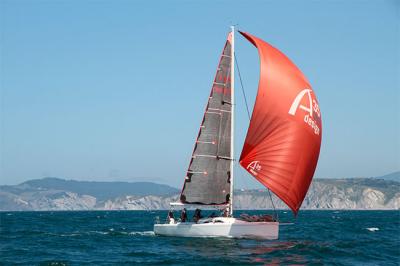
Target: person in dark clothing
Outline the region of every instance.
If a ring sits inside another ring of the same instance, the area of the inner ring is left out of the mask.
[[[196,209],[194,213],[193,220],[196,224],[202,217],[201,215],[201,211],[200,209]]]
[[[187,213],[185,208],[184,207],[181,213],[181,222],[186,222],[187,220]]]
[[[168,213],[168,217],[169,221],[170,224],[174,224],[175,222],[174,215],[172,210],[171,209]]]

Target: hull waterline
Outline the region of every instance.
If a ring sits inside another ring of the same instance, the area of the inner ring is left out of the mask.
[[[279,235],[279,222],[248,222],[231,218],[217,219],[203,223],[185,223],[163,224],[154,224],[154,232],[156,235],[185,237],[218,237],[241,238],[267,239],[271,240],[278,239]]]

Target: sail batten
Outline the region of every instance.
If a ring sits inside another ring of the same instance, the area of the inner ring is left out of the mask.
[[[240,165],[260,182],[268,188],[290,207],[296,215],[307,192],[315,170],[320,150],[322,130],[322,122],[318,102],[309,82],[303,74],[282,52],[260,39],[247,33],[239,32],[258,49],[260,61],[260,78],[257,96],[245,141],[240,158]]]
[[[226,42],[218,65],[216,74],[212,84],[212,87],[195,145],[181,194],[180,202],[186,204],[221,205],[230,203],[230,172],[232,153],[231,141],[232,105],[230,104],[232,99],[231,90],[231,32]]]

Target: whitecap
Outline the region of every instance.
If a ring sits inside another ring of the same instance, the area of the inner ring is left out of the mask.
[[[109,232],[97,231],[91,231],[88,233],[100,234],[105,235],[109,234]]]
[[[130,232],[129,235],[134,235],[149,236],[153,236],[155,235],[153,231],[132,231],[134,232]]]
[[[65,237],[66,237],[80,236],[80,234],[76,233],[73,233],[69,234],[60,234],[60,236]]]
[[[368,230],[372,232],[379,231],[379,228],[375,227],[371,227],[369,228],[365,228]]]

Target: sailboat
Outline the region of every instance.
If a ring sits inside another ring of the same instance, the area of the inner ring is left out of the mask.
[[[260,76],[258,90],[246,137],[239,161],[240,165],[251,175],[279,198],[297,215],[312,180],[319,156],[322,132],[321,114],[316,96],[308,80],[289,58],[270,44],[248,33],[238,32],[257,48],[260,60]],[[276,219],[263,219],[264,215],[256,219],[237,218],[233,217],[234,181],[234,161],[235,83],[234,79],[235,59],[235,28],[231,27],[219,61],[217,70],[185,178],[179,201],[171,203],[171,206],[191,207],[213,206],[223,211],[221,216],[202,218],[194,222],[170,220],[164,224],[159,223],[154,225],[155,235],[191,237],[221,237],[278,239],[280,222]]]

